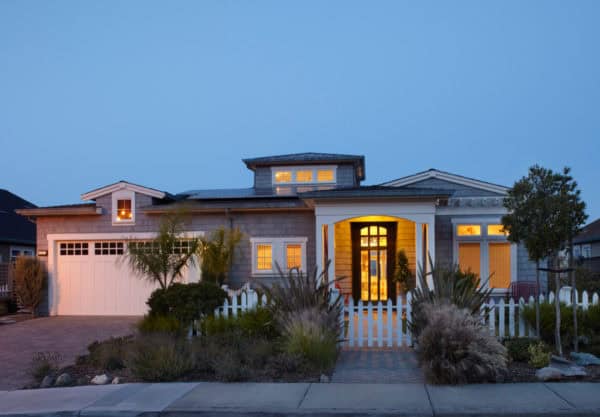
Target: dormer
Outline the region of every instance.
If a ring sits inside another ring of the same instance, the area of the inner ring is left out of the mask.
[[[358,155],[331,154],[325,153],[299,153],[246,159],[243,160],[247,167],[254,172],[254,188],[259,189],[273,189],[278,195],[318,189],[357,187],[365,177],[364,168],[364,156]]]
[[[93,200],[98,202],[102,199],[105,206],[110,205],[110,208],[106,207],[110,213],[113,226],[130,226],[135,225],[137,207],[141,206],[150,205],[154,199],[162,200],[168,197],[168,194],[162,191],[138,185],[124,181],[119,182],[93,190],[87,193],[81,195],[81,199],[86,201]]]

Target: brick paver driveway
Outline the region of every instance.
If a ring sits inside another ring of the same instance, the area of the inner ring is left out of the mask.
[[[0,390],[19,389],[31,381],[28,372],[34,352],[57,352],[61,354],[65,365],[74,362],[77,356],[86,353],[88,344],[96,340],[104,340],[114,336],[124,336],[133,332],[134,324],[141,318],[137,317],[105,317],[66,316],[62,317],[47,317],[28,320],[14,324],[0,326]]]
[[[396,349],[370,349],[342,350],[334,371],[331,382],[346,383],[424,383],[424,377],[422,372],[418,365],[415,352],[410,348],[400,348]]]

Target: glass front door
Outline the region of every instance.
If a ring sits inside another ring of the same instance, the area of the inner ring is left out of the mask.
[[[384,301],[388,299],[388,281],[387,277],[388,267],[387,253],[388,249],[388,232],[386,227],[378,225],[363,226],[360,230],[360,296],[363,301]]]

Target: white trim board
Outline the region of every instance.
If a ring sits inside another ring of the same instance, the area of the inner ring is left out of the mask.
[[[124,181],[119,181],[119,182],[85,193],[81,195],[81,199],[85,201],[94,200],[99,197],[115,192],[115,191],[126,190],[142,194],[161,199],[165,197],[166,193],[161,191],[141,186]]]
[[[428,171],[390,181],[382,184],[385,186],[400,187],[408,185],[431,178],[439,179],[453,183],[483,190],[502,194],[506,194],[509,188],[504,186],[498,185],[461,176],[433,169]]]

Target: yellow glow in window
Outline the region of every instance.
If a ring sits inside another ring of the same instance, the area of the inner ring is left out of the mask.
[[[127,199],[128,200],[117,200],[117,220],[132,220],[133,217],[132,214],[131,200]]]
[[[472,225],[458,225],[457,230],[457,235],[460,236],[480,236],[481,234],[481,226],[479,225],[474,225],[470,224]]]
[[[296,172],[296,182],[301,183],[309,183],[313,181],[313,172],[310,170],[301,170]]]
[[[331,169],[320,169],[318,170],[317,171],[317,181],[320,182],[334,182],[334,171]]]
[[[300,244],[288,244],[286,247],[286,257],[287,269],[297,268],[301,269],[301,260],[302,250]]]
[[[272,270],[272,246],[269,244],[258,244],[257,247],[257,270]]]
[[[291,171],[279,171],[275,173],[275,179],[276,183],[288,183],[292,182],[292,176]]]
[[[490,236],[505,236],[509,234],[504,230],[503,225],[499,224],[495,224],[493,225],[488,225],[487,228],[487,234]]]

